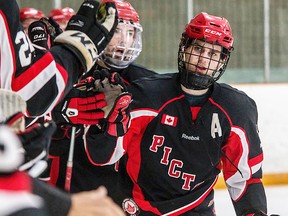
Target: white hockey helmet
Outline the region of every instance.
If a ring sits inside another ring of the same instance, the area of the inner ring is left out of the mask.
[[[141,37],[143,29],[139,22],[140,21],[138,13],[136,11],[129,2],[125,2],[120,0],[102,0],[101,3],[114,2],[116,6],[118,14],[118,25],[116,30],[110,42],[105,49],[101,56],[101,58],[105,64],[113,69],[123,69],[129,66],[132,62],[136,60],[142,50],[142,39]]]

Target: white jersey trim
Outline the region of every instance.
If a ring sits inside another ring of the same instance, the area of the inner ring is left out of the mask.
[[[247,185],[246,181],[250,179],[252,174],[248,163],[249,149],[249,145],[246,138],[244,131],[239,128],[233,127],[232,126],[231,131],[238,135],[242,144],[243,152],[237,165],[238,169],[241,171],[243,176],[238,171],[228,179],[226,180],[226,184],[228,188],[229,193],[231,197],[234,201],[241,197],[241,196],[245,190]]]

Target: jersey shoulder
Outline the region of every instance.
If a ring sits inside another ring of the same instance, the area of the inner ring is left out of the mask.
[[[19,8],[17,2],[14,0],[7,1],[3,0],[0,0],[0,8],[1,12],[0,14],[1,18],[1,22],[6,22],[7,26],[5,27],[10,29],[1,28],[1,31],[9,31],[12,38],[14,38],[17,32],[21,29],[23,29],[21,24],[20,21]]]
[[[176,97],[182,94],[181,88],[177,81],[177,74],[154,74],[154,75],[147,77],[142,78],[132,82],[130,86],[128,86],[128,90],[133,96],[133,100],[139,102],[139,104],[155,109],[157,109],[164,103],[172,98]]]
[[[141,78],[146,77],[157,74],[156,72],[149,69],[141,65],[133,64],[131,64],[120,73],[122,78],[128,82],[129,83],[130,83],[136,80]]]
[[[245,92],[238,89],[227,84],[222,84],[216,83],[214,86],[214,90],[211,97],[217,103],[227,111],[227,112],[232,113],[236,113],[238,117],[240,115],[246,116],[244,115],[255,115],[255,112],[257,112],[257,106],[254,100],[245,93]]]

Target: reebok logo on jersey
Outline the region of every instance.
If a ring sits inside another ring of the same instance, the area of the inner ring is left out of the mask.
[[[199,141],[200,139],[200,137],[198,136],[189,136],[184,133],[182,134],[182,138],[189,140],[195,140]]]
[[[161,123],[167,125],[171,126],[176,127],[178,119],[177,117],[172,116],[165,114],[162,115]]]

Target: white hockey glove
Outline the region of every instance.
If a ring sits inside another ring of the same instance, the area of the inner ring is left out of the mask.
[[[83,2],[81,6],[76,15],[71,18],[66,28],[66,31],[61,34],[55,39],[54,43],[62,43],[69,49],[76,54],[83,66],[84,72],[89,71],[96,61],[99,55],[110,41],[118,24],[118,16],[116,8],[115,3],[111,2],[108,2],[99,6],[98,2],[94,0],[88,0]]]

